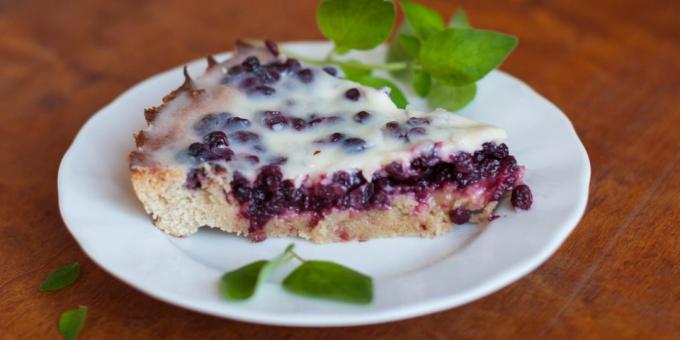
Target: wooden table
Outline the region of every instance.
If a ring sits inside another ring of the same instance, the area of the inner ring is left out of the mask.
[[[317,1],[64,1],[0,0],[0,258],[0,338],[57,338],[56,320],[63,310],[83,304],[91,307],[83,338],[323,338],[521,338],[680,338],[680,77],[680,1],[559,0],[551,1],[463,1],[475,26],[517,34],[521,44],[502,68],[524,80],[563,109],[572,120],[589,153],[593,172],[590,201],[583,220],[556,254],[532,274],[490,296],[452,310],[400,322],[354,328],[310,329],[260,326],[201,315],[154,300],[125,285],[93,264],[78,247],[59,218],[56,178],[59,161],[78,130],[92,114],[130,86],[155,73],[203,55],[230,49],[237,37],[269,37],[278,41],[322,38],[316,28],[314,14]],[[83,263],[83,273],[76,285],[55,294],[38,294],[36,288],[46,274],[58,266],[76,261]],[[444,0],[430,2],[443,13],[451,13],[455,4]]]

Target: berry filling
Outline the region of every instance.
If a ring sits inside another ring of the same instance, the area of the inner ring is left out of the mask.
[[[471,154],[462,152],[444,159],[433,154],[419,155],[406,166],[395,162],[385,166],[368,181],[360,171],[352,173],[340,171],[328,176],[323,176],[315,183],[305,183],[297,188],[290,179],[284,179],[279,163],[273,162],[261,167],[252,182],[238,172],[234,173],[230,186],[231,192],[240,205],[241,216],[249,220],[249,232],[253,235],[264,235],[264,227],[273,217],[293,213],[297,214],[308,213],[312,215],[312,223],[316,223],[328,212],[334,210],[354,210],[387,209],[395,195],[410,195],[422,204],[427,204],[435,192],[444,188],[455,191],[462,196],[476,196],[479,203],[475,210],[481,209],[489,202],[500,200],[505,195],[512,192],[511,202],[517,208],[528,209],[532,202],[529,186],[518,183],[523,171],[504,144],[485,143],[482,149]],[[459,206],[448,213],[453,223],[460,224],[467,223],[474,212]],[[200,181],[206,178],[203,172],[195,168],[189,172],[186,186],[191,189],[201,188]],[[333,134],[327,142],[352,140]],[[214,140],[222,142],[222,135],[218,134],[209,138]],[[361,145],[358,141],[351,144]]]

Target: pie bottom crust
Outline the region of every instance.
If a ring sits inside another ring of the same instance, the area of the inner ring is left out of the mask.
[[[497,205],[497,201],[492,201],[481,207],[475,207],[469,199],[450,189],[442,189],[435,192],[427,203],[423,203],[408,195],[398,195],[393,197],[390,207],[386,209],[362,210],[333,210],[325,214],[321,219],[310,213],[301,214],[293,213],[272,218],[264,227],[263,231],[267,237],[291,236],[306,239],[316,243],[326,243],[400,236],[417,236],[430,238],[448,233],[454,227],[448,212],[455,208],[462,206],[473,211],[470,222],[475,223],[486,223]],[[220,229],[224,231],[254,238],[249,232],[249,221],[239,215],[239,204],[231,194],[225,194],[226,183],[220,183],[220,177],[213,177],[202,183],[202,189],[190,190],[185,187],[186,172],[182,170],[166,169],[161,170],[141,169],[132,169],[131,179],[135,192],[158,228],[171,235],[181,237],[194,234],[202,225]]]

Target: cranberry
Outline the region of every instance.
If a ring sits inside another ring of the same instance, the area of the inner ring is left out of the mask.
[[[345,93],[345,97],[350,100],[355,101],[356,101],[359,99],[360,95],[360,93],[358,89],[356,88],[350,88],[352,89],[348,89]]]
[[[511,198],[511,202],[513,207],[525,210],[528,210],[532,206],[533,200],[532,194],[530,188],[526,185],[519,185],[513,189]]]
[[[452,222],[456,224],[464,224],[468,222],[471,216],[471,214],[470,210],[460,207],[450,211],[449,216]]]
[[[279,51],[277,44],[272,41],[268,39],[265,40],[265,45],[266,47],[274,57],[278,56],[280,52]]]
[[[301,82],[302,81],[304,83],[308,83],[312,82],[313,78],[313,74],[311,70],[307,68],[306,68],[297,72],[297,75]]]
[[[368,112],[364,111],[360,111],[353,116],[353,120],[359,123],[363,123],[365,120],[369,119],[371,115]]]

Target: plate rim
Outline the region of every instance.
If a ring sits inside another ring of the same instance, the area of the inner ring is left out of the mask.
[[[300,313],[295,320],[278,313],[267,313],[239,308],[237,304],[224,304],[230,308],[218,310],[211,308],[206,308],[190,303],[190,299],[170,291],[152,290],[134,283],[123,275],[110,270],[101,259],[96,257],[76,234],[69,222],[70,218],[64,211],[64,189],[65,166],[72,156],[74,147],[83,137],[83,132],[95,122],[101,114],[128,94],[146,86],[154,80],[174,71],[182,66],[177,66],[152,75],[128,88],[89,117],[77,132],[61,160],[57,177],[59,211],[66,228],[86,255],[103,270],[136,290],[154,298],[178,307],[214,316],[246,322],[282,326],[327,327],[366,325],[406,319],[433,313],[460,306],[493,293],[511,284],[534,270],[548,259],[560,246],[576,227],[585,213],[589,195],[591,175],[591,166],[588,154],[571,121],[561,109],[520,79],[500,70],[495,70],[540,97],[553,109],[560,113],[560,118],[569,128],[569,136],[576,143],[581,159],[584,172],[580,185],[584,190],[568,219],[562,223],[571,226],[558,231],[532,255],[519,262],[508,271],[474,288],[463,295],[453,294],[445,298],[431,298],[375,312],[368,315],[362,313],[359,318],[343,315]],[[288,41],[280,45],[308,44],[329,45],[326,41],[304,40],[306,41]],[[194,64],[203,58],[187,61],[184,65]],[[229,51],[217,55],[229,55]],[[234,310],[226,314],[224,310]]]

